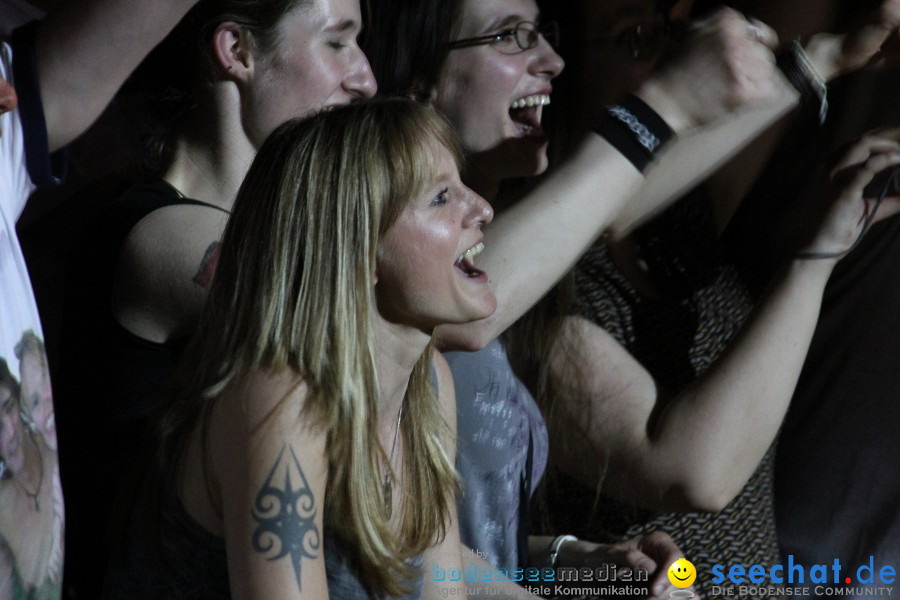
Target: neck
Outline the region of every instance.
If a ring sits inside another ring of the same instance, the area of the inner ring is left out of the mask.
[[[430,334],[409,326],[390,323],[377,315],[373,327],[375,338],[376,364],[379,386],[379,421],[385,424],[395,423],[398,412],[406,393],[411,373],[425,350],[431,338]]]
[[[240,119],[239,99],[236,92],[219,83],[206,107],[196,112],[203,117],[178,139],[173,162],[163,178],[187,197],[203,201],[230,211],[240,185],[256,153],[256,149],[244,131]]]

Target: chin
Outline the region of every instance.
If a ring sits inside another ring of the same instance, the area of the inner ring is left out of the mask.
[[[473,308],[471,318],[467,319],[467,322],[475,321],[487,318],[495,313],[497,306],[497,300],[493,293],[491,293],[489,298],[486,298],[479,302],[477,306]]]

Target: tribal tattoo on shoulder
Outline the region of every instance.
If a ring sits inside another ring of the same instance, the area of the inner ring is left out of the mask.
[[[316,559],[321,543],[321,537],[315,522],[317,510],[316,502],[293,448],[286,444],[256,497],[252,511],[252,515],[257,524],[252,540],[252,548],[270,562],[290,556],[299,589],[301,588],[301,569],[303,559]]]

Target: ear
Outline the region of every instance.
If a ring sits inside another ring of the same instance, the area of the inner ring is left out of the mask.
[[[217,69],[223,71],[224,77],[236,78],[242,80],[252,75],[254,64],[250,36],[247,30],[232,22],[226,22],[219,25],[214,32],[213,41],[214,56]]]

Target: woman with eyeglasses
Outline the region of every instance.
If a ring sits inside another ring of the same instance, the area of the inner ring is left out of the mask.
[[[556,36],[555,25],[543,23],[533,1],[434,2],[380,2],[370,5],[370,24],[364,44],[383,91],[413,95],[443,111],[459,131],[468,160],[464,173],[465,182],[507,211],[490,229],[493,241],[477,259],[478,265],[490,265],[499,302],[498,313],[474,325],[440,328],[439,343],[445,348],[486,349],[475,353],[454,353],[450,359],[459,396],[459,468],[464,481],[459,515],[464,542],[486,556],[489,564],[509,569],[522,565],[590,565],[614,558],[609,549],[564,538],[528,538],[527,506],[547,459],[547,439],[542,417],[527,389],[514,377],[497,336],[535,302],[569,268],[583,248],[613,220],[624,196],[637,200],[625,211],[627,220],[646,211],[684,181],[695,178],[696,166],[678,159],[679,154],[663,155],[660,163],[671,165],[665,184],[649,170],[643,196],[631,196],[642,180],[632,164],[602,138],[589,136],[578,156],[533,190],[511,194],[502,190],[511,180],[543,174],[547,166],[547,138],[541,123],[543,108],[549,102],[553,78],[561,72],[562,62],[549,44]],[[714,117],[709,102],[719,111],[726,79],[701,94],[685,82],[701,67],[714,82],[718,73],[710,67],[718,60],[728,65],[727,39],[742,50],[762,94],[769,93],[770,60],[759,38],[748,36],[743,19],[728,12],[693,40],[692,50],[673,65],[674,73],[651,81],[641,93],[667,111],[685,102],[705,117]],[[653,571],[678,553],[667,538],[661,536],[634,542],[621,549],[618,559],[633,566],[639,563]],[[654,593],[661,593],[667,584],[664,569],[653,580]],[[708,151],[699,154],[713,160]]]
[[[548,414],[553,448],[557,450],[547,509],[553,529],[593,538],[604,534],[623,539],[657,529],[669,531],[700,572],[709,572],[714,564],[772,564],[779,560],[772,502],[773,441],[789,401],[816,321],[827,269],[815,261],[795,260],[748,321],[753,303],[744,283],[715,236],[727,206],[713,204],[700,190],[629,235],[611,235],[591,247],[576,267],[571,285],[553,299],[558,303],[516,327],[508,347],[512,362]],[[646,32],[666,32],[666,5],[650,0],[618,0],[604,3],[582,2],[567,23],[568,86],[560,85],[570,132],[579,130],[585,115],[596,114],[594,94],[610,102],[646,77],[679,43]],[[809,50],[820,69],[828,64],[814,41]],[[696,582],[701,594],[713,594],[709,578]],[[886,141],[876,153],[893,153],[895,143]],[[600,458],[602,468],[584,459],[585,452]],[[546,322],[555,324],[561,332],[549,331]],[[574,297],[566,307],[564,293]],[[869,41],[870,52],[879,46]]]

